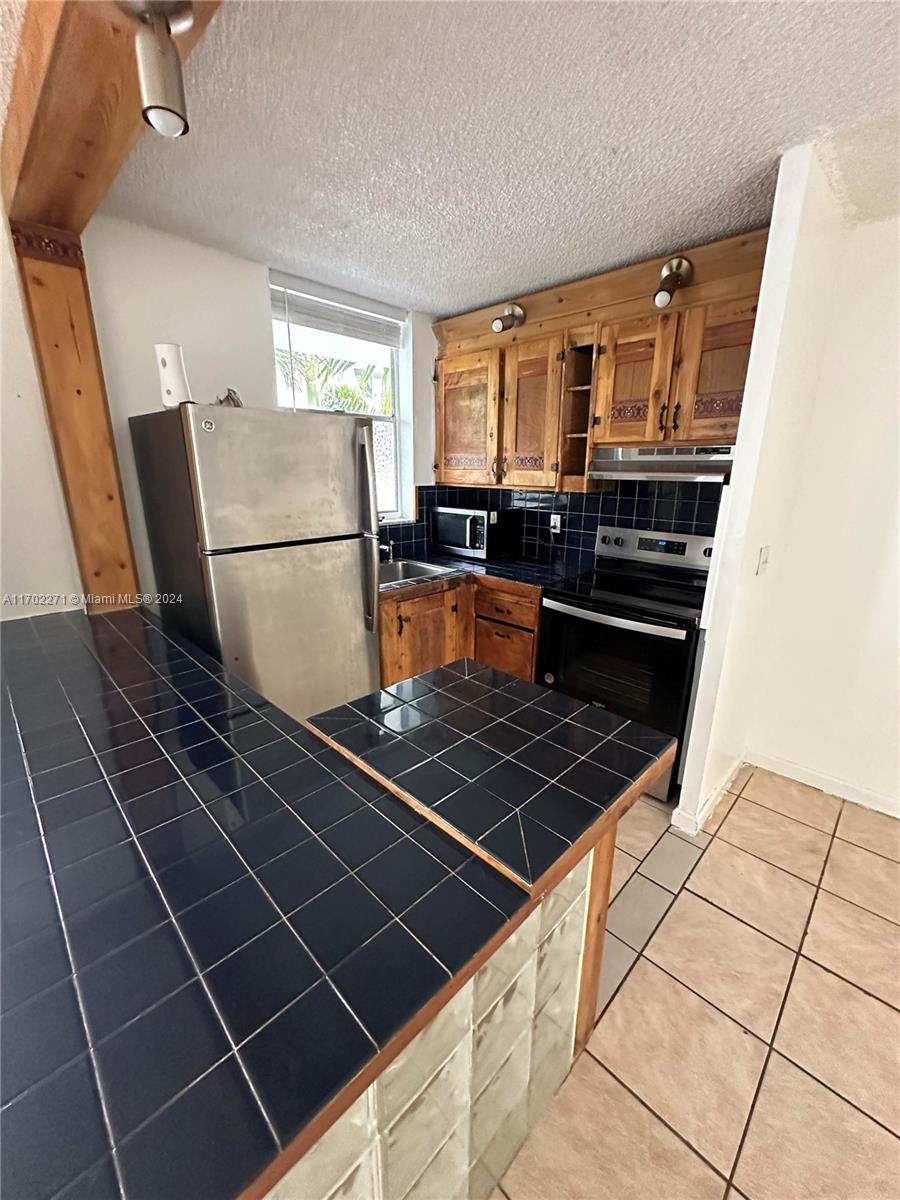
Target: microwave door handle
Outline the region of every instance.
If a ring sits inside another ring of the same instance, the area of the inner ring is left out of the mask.
[[[685,640],[687,636],[686,630],[670,628],[587,610],[545,598],[542,602],[543,607],[568,615],[595,623],[674,640]]]
[[[475,515],[471,515],[467,517],[466,548],[470,549],[474,548],[474,537],[473,528],[478,519]]]

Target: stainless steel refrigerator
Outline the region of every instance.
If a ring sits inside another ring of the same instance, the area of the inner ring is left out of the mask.
[[[181,602],[160,605],[164,622],[191,638],[261,693],[298,719],[376,689],[379,681],[378,628],[378,536],[371,420],[340,414],[186,405],[129,419],[158,593],[181,595]]]

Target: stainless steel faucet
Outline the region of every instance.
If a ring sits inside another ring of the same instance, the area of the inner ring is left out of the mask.
[[[379,551],[386,552],[387,556],[386,561],[389,563],[393,561],[393,549],[394,551],[393,543],[390,542],[386,544],[379,544]]]

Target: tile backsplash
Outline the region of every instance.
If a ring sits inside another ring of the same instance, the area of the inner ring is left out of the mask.
[[[722,484],[663,480],[657,481],[617,481],[610,490],[587,494],[462,487],[430,486],[418,488],[418,520],[380,526],[381,542],[393,544],[395,558],[428,554],[430,509],[436,505],[467,508],[517,507],[525,509],[520,557],[525,561],[548,564],[563,560],[580,569],[592,568],[597,530],[600,525],[714,536]],[[550,533],[550,515],[561,516],[561,533]]]

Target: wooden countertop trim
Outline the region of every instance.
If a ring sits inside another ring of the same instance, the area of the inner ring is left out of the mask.
[[[240,1193],[238,1200],[262,1200],[303,1156],[351,1106],[493,955],[538,906],[545,895],[559,883],[597,843],[614,830],[618,821],[640,796],[674,761],[676,747],[672,746],[635,781],[538,881],[530,890],[530,898],[493,936],[391,1039],[382,1050],[321,1109],[259,1176]],[[314,727],[306,723],[307,727],[357,765],[365,766]],[[368,769],[367,774],[390,786],[390,782]],[[404,795],[392,787],[392,791],[403,799]]]

